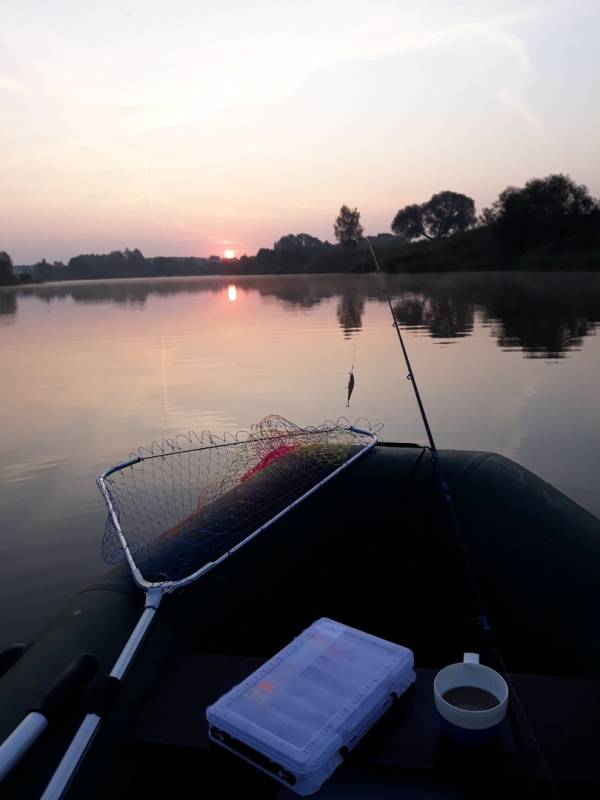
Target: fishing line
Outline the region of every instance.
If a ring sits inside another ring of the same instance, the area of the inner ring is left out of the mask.
[[[357,343],[357,339],[355,336],[354,341],[352,359],[352,364],[350,372],[353,372],[355,364],[356,359]]]
[[[347,400],[346,407],[350,408],[350,401],[355,385],[355,380],[354,371],[356,360],[356,353],[358,341],[358,336],[357,329],[355,329],[355,335],[353,349],[352,360],[347,387]],[[367,255],[365,250],[363,250],[362,272],[366,272]]]
[[[421,397],[418,386],[402,334],[399,322],[379,263],[369,238],[365,237],[375,265],[382,291],[387,301],[408,372],[406,377],[411,383],[428,439],[431,456],[441,495],[445,505],[462,561],[465,574],[477,613],[475,621],[489,655],[506,681],[511,692],[513,702],[509,703],[508,712],[511,718],[512,726],[523,763],[527,763],[524,756],[525,746],[521,738],[517,717],[520,716],[521,722],[533,743],[544,774],[553,794],[556,795],[556,788],[553,777],[540,745],[532,729],[521,702],[510,678],[503,660],[493,639],[489,619],[483,603],[466,545],[462,534],[449,488],[439,454]]]

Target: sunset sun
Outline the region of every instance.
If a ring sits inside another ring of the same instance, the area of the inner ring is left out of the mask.
[[[235,256],[235,250],[231,249],[225,249],[224,254],[224,258],[230,260],[228,259],[233,259]]]

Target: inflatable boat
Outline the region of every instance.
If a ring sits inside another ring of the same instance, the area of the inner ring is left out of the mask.
[[[206,708],[317,620],[325,616],[413,650],[417,679],[413,687],[377,722],[315,797],[336,798],[507,796],[512,791],[528,796],[600,797],[600,631],[598,595],[600,584],[600,521],[532,473],[504,457],[486,452],[440,451],[465,547],[499,649],[523,714],[506,720],[498,739],[486,749],[461,748],[444,737],[433,709],[432,679],[438,669],[461,659],[464,649],[481,648],[463,562],[440,498],[429,448],[402,443],[378,445],[194,583],[166,597],[119,690],[101,702],[102,725],[67,790],[67,798],[122,798],[172,796],[290,798],[294,791],[209,741]],[[94,656],[100,668],[85,690],[53,716],[47,728],[2,783],[3,798],[40,798],[91,703],[98,709],[98,692],[143,611],[144,599],[125,562],[113,568],[102,581],[79,591],[34,643],[5,651],[0,682],[0,742],[9,736],[67,666],[84,653]]]

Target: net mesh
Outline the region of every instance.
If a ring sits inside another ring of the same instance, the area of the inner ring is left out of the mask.
[[[145,580],[151,583],[181,580],[225,554],[298,498],[371,443],[372,437],[339,423],[329,423],[313,428],[302,428],[278,416],[268,416],[245,434],[225,439],[206,432],[199,437],[193,434],[140,450],[138,462],[115,471],[103,480],[122,534],[134,562]],[[109,513],[101,552],[105,561],[114,564],[124,559],[124,551],[113,518]]]

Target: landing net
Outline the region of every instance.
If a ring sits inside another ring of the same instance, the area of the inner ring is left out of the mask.
[[[315,428],[302,428],[278,416],[267,416],[246,433],[222,439],[205,431],[200,437],[192,434],[143,450],[130,460],[107,471],[97,481],[108,505],[109,513],[103,544],[103,559],[112,564],[127,558],[135,579],[143,587],[173,583],[173,588],[190,582],[270,524],[374,445],[378,439],[373,432],[331,422]]]

